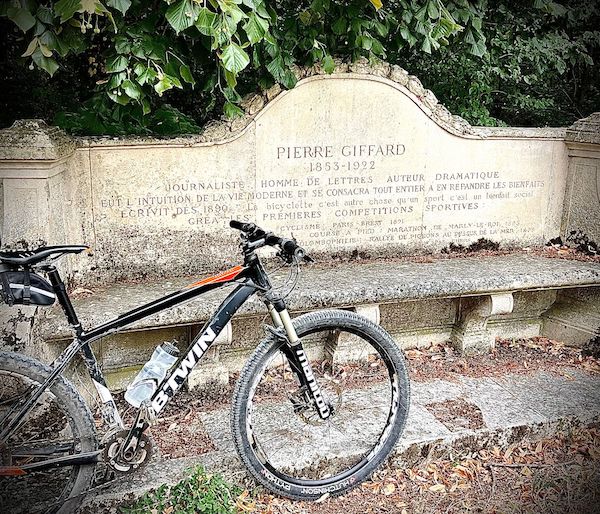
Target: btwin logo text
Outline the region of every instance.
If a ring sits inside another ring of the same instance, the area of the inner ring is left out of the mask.
[[[205,333],[201,335],[185,357],[171,375],[160,391],[152,401],[152,408],[155,414],[159,413],[170,398],[175,394],[196,364],[200,360],[211,344],[217,338],[215,333],[210,326]]]

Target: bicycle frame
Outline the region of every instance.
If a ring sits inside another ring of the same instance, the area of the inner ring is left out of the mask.
[[[137,443],[143,431],[149,426],[146,414],[152,419],[157,417],[180,388],[191,371],[198,363],[243,303],[256,293],[260,293],[271,315],[275,327],[281,331],[281,337],[289,343],[283,350],[297,372],[301,385],[305,385],[318,406],[320,414],[328,415],[328,410],[324,403],[311,371],[306,365],[307,359],[295,333],[290,317],[282,299],[272,297],[270,281],[258,258],[246,259],[244,266],[237,266],[217,275],[198,281],[180,290],[129,311],[108,322],[87,331],[83,330],[58,271],[52,266],[45,270],[74,334],[74,340],[52,364],[53,371],[41,385],[24,401],[18,402],[2,420],[10,420],[0,435],[0,441],[5,441],[17,430],[28,412],[43,393],[62,372],[77,352],[81,352],[87,369],[102,403],[102,416],[110,429],[126,429],[90,344],[107,335],[114,333],[156,313],[194,299],[211,290],[236,283],[237,287],[226,297],[210,319],[173,366],[170,373],[158,386],[150,401],[143,404],[126,440],[126,450]],[[60,457],[21,467],[36,470],[58,465],[72,465],[99,461],[100,450],[86,454],[79,454],[72,457]]]

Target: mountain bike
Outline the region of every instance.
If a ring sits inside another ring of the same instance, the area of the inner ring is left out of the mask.
[[[56,297],[73,332],[73,341],[50,366],[25,355],[11,352],[0,352],[0,512],[75,512],[87,492],[93,485],[95,469],[100,462],[116,476],[133,472],[145,464],[153,453],[149,430],[238,309],[255,293],[264,302],[273,324],[265,324],[266,336],[242,369],[233,394],[231,422],[234,444],[241,460],[254,479],[274,493],[294,499],[311,500],[344,493],[366,480],[389,455],[405,427],[409,404],[409,382],[402,353],[388,333],[378,325],[348,310],[325,310],[307,313],[291,319],[283,295],[273,285],[256,251],[269,245],[298,278],[299,263],[312,260],[295,239],[284,239],[253,224],[231,220],[230,226],[240,231],[243,263],[123,314],[113,320],[84,331],[54,262],[60,257],[85,251],[87,246],[47,246],[34,251],[0,253],[0,277],[4,299],[9,303],[51,304]],[[224,286],[234,287],[153,393],[135,412],[134,422],[126,428],[90,344],[142,319]],[[99,411],[104,425],[103,436],[97,435],[95,419],[85,401],[63,374],[72,359],[80,354],[99,397]],[[47,282],[35,272],[44,272]]]

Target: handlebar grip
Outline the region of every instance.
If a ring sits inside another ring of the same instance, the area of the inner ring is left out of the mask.
[[[235,220],[231,220],[229,224],[231,228],[239,230],[248,233],[254,231],[256,227],[256,225],[252,223],[246,223],[239,221]]]
[[[299,247],[295,240],[285,239],[283,239],[281,243],[281,247],[285,252],[291,254],[292,256]]]

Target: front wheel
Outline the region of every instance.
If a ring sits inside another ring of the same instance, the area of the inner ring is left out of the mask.
[[[293,499],[316,500],[326,493],[337,495],[349,490],[368,478],[387,457],[402,433],[407,418],[409,405],[409,380],[402,353],[387,332],[364,317],[346,311],[328,310],[306,314],[294,319],[294,324],[325,400],[334,413],[325,420],[321,419],[305,391],[301,389],[283,350],[283,343],[272,335],[260,344],[242,371],[234,394],[232,416],[232,430],[237,451],[248,470],[262,484],[273,492]]]

